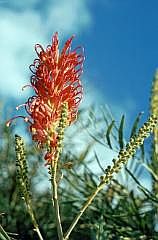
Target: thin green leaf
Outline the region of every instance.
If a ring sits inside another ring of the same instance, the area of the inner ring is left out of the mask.
[[[124,114],[121,119],[118,133],[119,143],[120,149],[123,149],[124,145],[123,138],[123,130],[125,117]]]
[[[0,239],[5,240],[11,240],[11,239],[7,233],[0,224]]]
[[[113,119],[110,125],[109,125],[107,130],[106,133],[106,139],[109,147],[112,149],[111,139],[110,138],[110,134],[114,125],[115,121]]]
[[[153,171],[151,167],[150,168],[147,164],[143,163],[142,162],[142,166],[148,170],[148,172],[150,172],[155,181],[158,181],[158,177],[154,171]]]
[[[143,192],[148,199],[150,199],[155,202],[158,203],[158,199],[156,198],[155,197],[152,192],[151,192],[141,184],[138,180],[133,174],[126,166],[125,168],[126,170],[133,179],[137,184],[139,189]]]
[[[105,144],[92,134],[91,134],[89,130],[87,130],[88,133],[91,138],[92,138],[97,142],[104,146],[107,146]]]
[[[105,174],[105,171],[101,164],[96,152],[97,151],[94,151],[95,157],[100,168],[103,173]]]
[[[140,112],[136,118],[133,125],[130,136],[130,138],[135,135],[138,128],[138,125],[140,121],[141,115],[142,117],[143,112]]]
[[[89,143],[85,150],[82,151],[78,158],[78,163],[85,161],[86,158],[90,151],[91,148],[93,144],[92,142],[90,143]]]
[[[144,144],[140,146],[141,154],[141,158],[144,163],[145,157],[145,155]]]

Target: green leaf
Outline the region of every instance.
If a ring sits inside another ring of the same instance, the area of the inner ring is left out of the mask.
[[[143,112],[140,112],[136,118],[133,125],[131,132],[130,138],[135,135],[138,128],[138,125],[140,121],[141,115],[142,117]]]
[[[123,138],[123,130],[125,117],[124,114],[121,119],[118,133],[119,143],[120,149],[123,149],[124,145]]]
[[[111,139],[110,138],[110,134],[114,125],[115,121],[113,119],[110,125],[109,125],[107,130],[106,133],[106,139],[109,147],[112,149]]]
[[[158,199],[156,198],[152,192],[151,192],[140,183],[140,182],[133,174],[126,166],[125,169],[136,183],[137,183],[139,189],[144,193],[147,198],[157,203],[158,203]]]
[[[105,175],[105,171],[101,164],[98,156],[96,152],[97,151],[94,151],[95,157],[100,168]]]
[[[11,239],[7,233],[0,224],[0,239],[3,240],[11,240]]]

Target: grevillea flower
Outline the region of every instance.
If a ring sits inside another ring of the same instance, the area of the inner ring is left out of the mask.
[[[45,51],[42,46],[38,44],[35,45],[35,50],[37,54],[37,59],[34,60],[33,64],[30,65],[30,69],[32,73],[30,81],[31,84],[25,86],[30,86],[35,90],[35,95],[29,98],[24,105],[28,116],[17,116],[24,118],[25,121],[29,123],[29,129],[32,135],[32,139],[36,141],[40,147],[47,148],[47,152],[45,158],[49,163],[53,157],[55,153],[58,135],[57,130],[61,115],[62,107],[66,102],[67,108],[67,124],[70,125],[76,118],[79,104],[81,100],[83,92],[82,86],[80,80],[80,76],[82,72],[84,57],[83,52],[81,46],[71,51],[71,44],[74,36],[67,40],[60,54],[59,47],[58,35],[56,32],[52,39],[52,44],[47,46]],[[7,122],[9,126],[9,124],[13,119]],[[48,144],[49,146],[49,153],[48,150]]]

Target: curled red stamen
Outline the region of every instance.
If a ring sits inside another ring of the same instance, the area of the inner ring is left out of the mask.
[[[76,118],[79,104],[82,98],[83,92],[82,83],[81,85],[80,76],[83,70],[84,52],[83,48],[79,46],[71,51],[72,39],[73,41],[74,36],[73,36],[67,40],[60,54],[59,47],[58,33],[56,32],[52,39],[52,44],[47,46],[46,50],[39,44],[35,44],[35,50],[37,54],[37,57],[30,66],[30,70],[32,74],[30,80],[30,84],[24,86],[23,89],[26,87],[32,87],[35,92],[34,96],[29,97],[26,103],[22,104],[17,107],[17,111],[23,105],[29,117],[19,116],[15,117],[8,121],[7,124],[8,126],[15,118],[23,118],[25,122],[28,122],[30,131],[32,135],[32,139],[37,142],[38,146],[45,148],[49,144],[50,151],[47,150],[45,157],[47,163],[50,163],[53,159],[57,144],[57,130],[60,119],[63,104],[66,102],[68,107],[68,124],[71,124]]]

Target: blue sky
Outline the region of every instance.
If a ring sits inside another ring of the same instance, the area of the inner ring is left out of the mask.
[[[104,4],[97,4],[97,0],[91,9],[92,9],[93,23],[92,27],[88,35],[88,50],[94,54],[93,58],[88,52],[88,69],[91,68],[91,71],[87,71],[89,75],[91,75],[94,83],[109,104],[119,107],[126,111],[130,111],[132,115],[140,111],[148,112],[148,106],[152,79],[154,72],[158,65],[158,21],[157,17],[158,1],[136,0],[113,0],[109,1],[104,1]]]
[[[84,92],[83,105],[89,105],[94,102],[97,105],[106,104],[110,107],[112,112],[117,116],[118,121],[125,112],[128,127],[135,117],[140,111],[144,111],[147,116],[149,108],[149,101],[152,79],[155,71],[158,66],[158,19],[157,15],[158,5],[158,1],[154,0],[150,1],[146,0],[44,0],[0,0],[0,93],[1,99],[15,100],[16,106],[26,100],[29,96],[29,90],[21,91],[22,86],[29,82],[30,73],[28,68],[35,57],[34,44],[39,43],[45,46],[51,43],[51,38],[54,32],[58,31],[62,45],[65,40],[73,34],[77,35],[72,46],[84,45],[85,51],[85,55],[86,59],[84,67],[83,82],[85,87]],[[109,153],[107,157],[111,159],[113,153]],[[105,149],[99,149],[100,153],[105,152]]]
[[[0,73],[1,96],[5,98],[10,97],[19,98],[28,96],[28,91],[21,93],[21,88],[24,84],[28,83],[30,74],[28,68],[35,56],[34,49],[35,43],[43,43],[45,46],[51,42],[51,37],[55,31],[58,31],[62,41],[73,34],[77,35],[73,45],[83,45],[85,49],[86,58],[83,79],[85,83],[85,97],[82,103],[88,104],[93,103],[98,104],[105,103],[109,105],[116,114],[126,113],[127,118],[134,117],[138,112],[143,111],[148,112],[149,106],[148,107],[151,84],[154,72],[158,65],[158,21],[157,17],[158,1],[154,0],[151,2],[147,0],[81,0],[48,0],[44,1],[40,0],[0,0],[0,60],[1,64]]]

